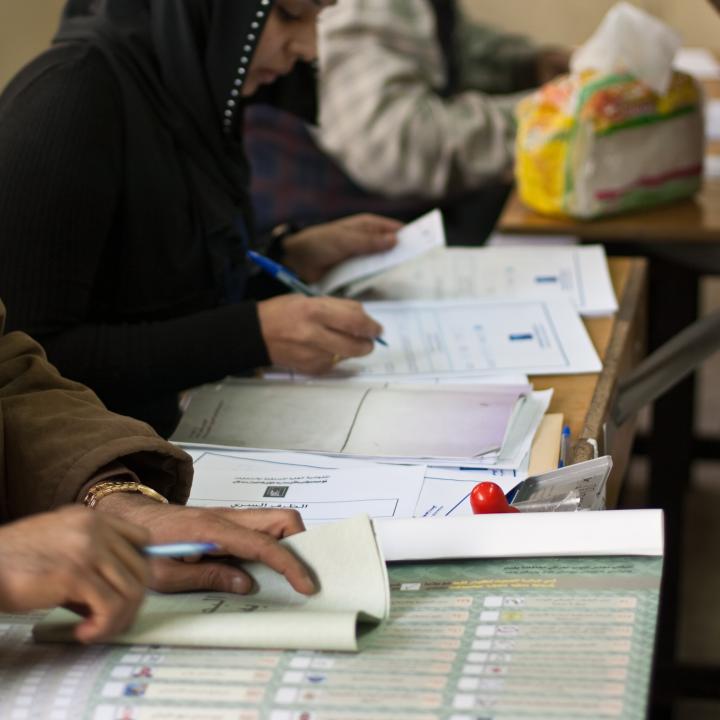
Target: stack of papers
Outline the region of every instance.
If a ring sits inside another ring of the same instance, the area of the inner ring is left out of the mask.
[[[530,386],[360,384],[356,383],[295,383],[229,379],[220,384],[205,386],[195,390],[172,440],[185,445],[216,446],[233,448],[294,450],[399,463],[417,463],[447,467],[496,467],[500,469],[517,469],[528,455],[532,440],[551,399],[551,392],[531,393]]]

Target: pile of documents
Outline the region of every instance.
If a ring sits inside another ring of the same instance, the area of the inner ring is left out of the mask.
[[[173,438],[194,456],[195,476],[190,505],[242,508],[290,508],[298,510],[308,524],[348,518],[362,511],[375,518],[470,514],[469,493],[477,482],[492,480],[508,491],[529,475],[531,448],[551,399],[552,391],[533,392],[530,385],[438,384],[424,385],[337,383],[296,383],[230,379],[220,384],[197,389]],[[558,442],[551,438],[550,463],[557,463]],[[553,438],[558,438],[560,423],[557,419]]]
[[[342,361],[328,376],[310,378],[272,367],[261,380],[231,379],[194,390],[173,439],[195,455],[195,480],[190,503],[204,506],[297,508],[307,523],[329,522],[364,512],[373,518],[431,517],[470,514],[469,493],[477,482],[492,480],[508,492],[529,476],[556,468],[563,417],[546,415],[553,391],[534,392],[526,374],[567,374],[597,372],[603,367],[579,315],[611,314],[617,307],[602,246],[565,245],[529,250],[523,247],[446,248],[441,214],[436,210],[401,229],[397,246],[392,251],[350,260],[327,275],[317,290],[367,298],[365,310],[382,324],[385,345],[378,344],[370,356]]]
[[[530,450],[530,445],[551,399],[551,391],[533,393],[530,385],[444,385],[268,382],[260,380],[229,379],[218,385],[205,386],[195,391],[172,439],[180,443],[261,449],[283,449],[403,463],[420,462],[436,466],[517,468]]]

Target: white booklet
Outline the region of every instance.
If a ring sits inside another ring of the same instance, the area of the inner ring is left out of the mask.
[[[662,556],[664,545],[663,514],[661,510],[581,511],[579,512],[528,512],[433,518],[418,518],[374,521],[377,535],[387,562],[437,560],[467,558],[562,557],[637,556]]]
[[[216,385],[204,386],[195,390],[172,440],[181,444],[295,450],[427,464],[426,460],[443,460],[444,464],[463,465],[474,460],[476,466],[482,466],[482,457],[488,453],[501,453],[519,403],[532,390],[529,386],[441,385],[418,385],[268,382],[233,378]]]
[[[403,227],[397,234],[397,244],[388,251],[355,257],[345,261],[331,270],[318,282],[313,287],[318,293],[329,294],[361,279],[371,277],[412,260],[435,248],[444,246],[446,242],[442,217],[440,210],[433,210],[415,221]]]
[[[112,641],[118,644],[159,644],[171,646],[357,651],[358,622],[377,624],[388,618],[390,609],[389,585],[385,563],[368,516],[360,516],[339,523],[323,525],[282,540],[309,568],[320,588],[315,595],[308,597],[294,591],[284,577],[263,565],[252,563],[242,566],[255,580],[256,591],[246,596],[205,592],[149,595],[135,623],[129,630]],[[34,627],[34,636],[37,642],[72,642],[72,630],[79,620],[77,615],[68,610],[55,609]]]

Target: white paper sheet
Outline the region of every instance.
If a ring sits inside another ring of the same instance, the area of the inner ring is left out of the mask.
[[[317,283],[313,286],[316,291],[323,294],[328,294],[362,278],[377,274],[406,262],[423,254],[434,248],[446,245],[442,216],[439,210],[434,210],[415,221],[403,227],[397,234],[398,243],[391,249],[385,252],[354,257],[342,263],[329,272]]]
[[[468,300],[464,301],[408,301],[366,303],[367,312],[383,325],[387,347],[377,346],[370,356],[342,361],[326,378],[365,377],[368,381],[392,380],[399,378],[422,380],[427,377],[483,375],[503,371],[533,375],[550,375],[592,373],[602,370],[602,364],[576,310],[568,299],[559,298],[546,301],[501,300],[495,301]]]
[[[674,69],[684,72],[693,76],[699,80],[716,80],[720,79],[720,65],[714,55],[708,50],[704,48],[692,47],[683,47],[676,53],[674,61]]]
[[[383,300],[474,298],[490,299],[499,298],[548,299],[569,297],[583,316],[609,315],[617,311],[617,302],[610,277],[604,248],[600,245],[543,247],[512,246],[473,248],[442,248],[375,278],[354,286],[355,290],[364,292],[368,298]]]
[[[188,504],[193,506],[242,508],[284,508],[298,510],[307,524],[335,521],[365,514],[372,518],[411,517],[414,513],[418,497],[423,486],[425,466],[371,465],[341,469],[320,469],[245,457],[233,457],[221,452],[205,451],[195,460],[193,486]]]
[[[489,463],[495,469],[515,469],[519,467],[525,457],[529,455],[532,443],[552,399],[553,389],[529,393],[518,408],[508,428],[508,432],[502,446],[502,451],[494,456],[494,461]]]

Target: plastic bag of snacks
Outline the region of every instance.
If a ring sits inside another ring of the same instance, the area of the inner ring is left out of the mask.
[[[703,101],[700,89],[691,77],[671,70],[674,40],[666,28],[634,7],[618,6],[612,11],[591,41],[574,57],[573,72],[546,85],[519,104],[516,155],[516,176],[518,191],[524,203],[542,213],[580,218],[592,218],[655,205],[693,195],[701,186],[704,148]],[[592,69],[606,61],[611,56],[613,69]],[[667,76],[658,78],[657,68],[666,61]],[[652,40],[644,55],[637,47]],[[656,57],[662,48],[666,58]]]
[[[702,97],[693,79],[686,75],[675,72],[669,92],[661,97],[629,75],[602,75],[587,71],[579,76],[569,76],[552,82],[521,103],[518,113],[516,176],[520,198],[530,207],[545,214],[591,218],[654,205],[693,195],[701,187],[704,144]]]

